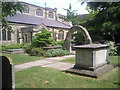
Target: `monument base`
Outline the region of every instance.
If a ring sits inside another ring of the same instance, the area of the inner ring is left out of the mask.
[[[109,64],[106,64],[94,70],[80,69],[78,69],[74,68],[74,67],[67,70],[64,72],[71,73],[85,76],[95,77],[93,78],[98,78],[100,76],[113,68],[113,65]]]

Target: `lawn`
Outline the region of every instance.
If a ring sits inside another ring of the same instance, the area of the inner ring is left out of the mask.
[[[120,65],[120,61],[118,63],[118,59],[119,61],[120,59],[120,56],[110,56],[110,62],[114,65]],[[71,58],[60,61],[62,62],[75,63],[75,57],[73,57]]]
[[[92,78],[81,76],[71,74],[62,72],[54,69],[40,67],[38,66],[36,67],[34,67],[20,71],[19,71],[15,73],[16,77],[15,76],[16,84],[16,88],[118,88],[118,68],[115,68],[110,71],[107,73],[103,75],[99,78],[98,79]]]
[[[24,63],[38,60],[43,59],[43,57],[33,56],[25,55],[11,54],[2,54],[4,53],[0,54],[1,55],[10,57],[13,61],[13,64],[17,65],[15,64],[20,64]]]
[[[16,88],[118,88],[118,85],[120,85],[120,82],[118,80],[118,69],[120,69],[120,67],[113,68],[112,70],[104,74],[100,77],[96,79],[94,78],[82,76],[80,76],[72,74],[59,71],[54,69],[48,68],[38,66],[36,67],[29,68],[21,71],[19,71],[15,73],[16,77],[15,76],[16,84]],[[113,63],[111,64],[117,65],[118,63],[118,58],[117,56],[113,56],[109,58],[111,59],[109,60]],[[68,61],[68,59],[66,60],[62,60],[65,62],[69,62],[73,63],[75,62],[75,58],[70,58]]]

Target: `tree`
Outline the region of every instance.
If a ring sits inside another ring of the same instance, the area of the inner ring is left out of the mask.
[[[16,12],[19,11],[22,13],[22,12],[24,9],[21,3],[19,2],[2,2],[0,6],[1,11],[2,9],[2,14],[1,18],[2,22],[2,29],[10,29],[8,30],[12,29],[10,25],[8,25],[8,21],[7,21],[6,17],[11,16],[17,15],[16,14]]]
[[[119,40],[120,36],[120,2],[88,2],[87,5],[89,8],[90,13],[89,16],[91,15],[92,17],[91,19],[90,16],[84,25],[86,24],[86,26],[91,32],[92,30],[91,34],[92,32],[94,36],[93,35],[93,39],[95,36],[101,37],[98,39],[104,40],[113,41],[117,43],[119,42],[120,44],[120,38]],[[97,34],[99,35],[96,35]]]
[[[76,25],[83,24],[81,21],[83,20],[79,19],[79,16],[76,12],[75,14],[76,10],[72,10],[72,7],[70,3],[69,5],[69,9],[63,9],[67,11],[67,16],[63,17],[61,17],[64,21],[68,21],[72,22],[72,25]],[[77,31],[77,33],[74,33],[72,37],[73,39],[73,41],[71,42],[73,42],[77,45],[85,44],[85,40],[82,32],[81,31]]]
[[[77,13],[74,13],[78,10],[72,10],[72,7],[70,3],[69,5],[69,9],[63,9],[67,11],[67,16],[61,17],[59,17],[65,21],[69,21],[72,22],[73,25],[78,25],[79,23],[78,19],[77,18]]]
[[[73,37],[76,37],[72,40],[74,40],[73,43],[74,41],[76,45],[81,45],[85,44],[85,38],[82,32],[83,31],[77,31],[77,33],[73,34]]]
[[[33,38],[31,43],[33,47],[42,47],[49,46],[53,41],[53,39],[50,39],[51,35],[52,32],[49,31],[43,28],[39,31],[41,31],[41,33],[37,33],[34,38]]]

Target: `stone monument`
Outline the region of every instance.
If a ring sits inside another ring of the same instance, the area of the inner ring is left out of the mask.
[[[63,45],[63,49],[66,50],[70,51],[71,53],[71,45],[69,44],[71,44],[70,40],[72,39],[72,34],[73,36],[74,32],[78,31],[82,31],[82,33],[84,36],[85,40],[85,44],[91,44],[92,42],[92,40],[90,36],[88,30],[87,32],[87,28],[86,30],[83,26],[79,25],[78,25],[71,27],[68,33],[67,34],[66,38]]]
[[[14,75],[14,67],[11,59],[5,56],[0,56],[0,68],[1,66],[0,75],[0,87],[1,85],[0,89],[10,89],[11,90],[15,88],[15,84]],[[2,77],[2,78],[1,79],[1,77]]]
[[[67,72],[74,73],[78,74],[83,75],[94,77],[98,77],[108,71],[112,69],[114,67],[110,64],[109,59],[109,45],[103,44],[88,44],[84,45],[74,46],[74,47],[76,51],[76,63],[74,67],[67,70],[65,71]]]

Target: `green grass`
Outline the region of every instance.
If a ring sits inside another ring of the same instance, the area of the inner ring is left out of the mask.
[[[25,55],[11,54],[0,54],[1,55],[10,57],[13,61],[13,64],[17,65],[15,64],[20,64],[33,61],[39,60],[43,58],[44,57],[33,56]]]
[[[117,58],[120,58],[120,56],[110,56],[110,62],[114,65],[120,65],[120,61],[118,62],[119,59]],[[74,65],[75,61],[75,57],[71,57],[73,58],[69,58],[61,61],[64,62],[73,63]]]
[[[65,59],[60,62],[66,62],[75,64],[75,57],[73,57],[71,58]]]
[[[21,71],[15,72],[16,89],[17,88],[117,88],[118,86],[118,79],[118,68],[120,69],[120,67],[119,67],[115,68],[108,72],[103,75],[97,79],[93,78],[92,78],[81,76],[76,75],[62,72],[54,69],[40,67],[38,66],[39,67],[34,67],[26,69]],[[19,64],[32,61],[38,60],[44,57],[29,56],[27,55],[8,54],[3,54],[4,56],[8,56],[11,57],[14,63],[15,64]],[[118,57],[116,56],[111,56],[110,59],[111,63],[116,65],[117,63],[118,65]],[[71,59],[63,60],[63,62],[65,62],[75,63],[75,58],[69,58]]]
[[[16,88],[118,88],[118,86],[120,83],[118,80],[118,69],[120,69],[120,67],[113,68],[112,70],[102,75],[101,77],[97,78],[98,79],[82,76],[76,75],[63,72],[62,72],[54,69],[42,67],[36,66],[38,67],[34,67],[30,68],[20,71],[19,71],[15,73],[16,77],[15,75],[16,84]],[[111,57],[110,58],[112,63],[114,64],[118,64],[117,58],[119,57],[113,56]],[[73,63],[75,62],[75,58],[70,58],[72,59],[62,60],[65,62],[69,62]]]
[[[103,75],[99,78],[98,79],[86,77],[75,75],[67,73],[62,72],[54,69],[40,67],[38,66],[39,67],[34,67],[20,71],[19,71],[15,73],[16,77],[15,76],[16,84],[16,88],[118,88],[118,68],[115,68],[110,71],[107,73]]]

